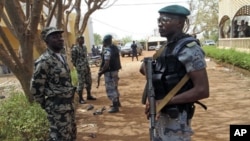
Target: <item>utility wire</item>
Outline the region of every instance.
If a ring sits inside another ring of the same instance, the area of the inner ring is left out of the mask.
[[[137,6],[150,5],[166,4],[175,3],[182,3],[189,2],[191,1],[187,1],[183,0],[183,1],[169,2],[162,2],[148,3],[142,3],[128,4],[115,4],[111,6]]]
[[[145,35],[149,33],[141,33],[135,32],[137,33],[134,32],[125,30],[118,27],[116,27],[112,25],[106,23],[102,21],[98,20],[94,18],[92,18],[93,20],[105,25],[112,28],[122,31],[127,33],[141,35]]]

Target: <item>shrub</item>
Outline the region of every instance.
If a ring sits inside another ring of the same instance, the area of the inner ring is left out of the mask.
[[[40,141],[46,140],[48,133],[49,125],[47,120],[45,110],[41,109],[39,105],[35,103],[31,104],[26,99],[25,95],[20,92],[14,92],[16,93],[11,93],[11,96],[6,100],[0,103],[0,140],[3,141]]]
[[[208,47],[204,46],[203,48],[206,54],[206,56],[210,57],[218,61],[228,63],[236,66],[243,69],[250,70],[250,54],[244,52],[240,52],[233,49],[222,49],[214,47]]]

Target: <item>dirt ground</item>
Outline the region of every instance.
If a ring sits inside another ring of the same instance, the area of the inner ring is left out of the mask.
[[[122,62],[122,69],[120,72],[119,90],[121,94],[120,98],[122,106],[119,113],[111,114],[107,112],[111,103],[106,96],[103,78],[101,79],[101,83],[98,89],[96,87],[97,67],[91,67],[93,80],[92,94],[98,98],[96,101],[86,101],[89,103],[82,105],[78,105],[76,113],[78,132],[78,136],[77,141],[145,141],[149,140],[148,129],[149,123],[144,114],[144,105],[141,104],[141,97],[145,82],[145,78],[138,72],[141,62],[139,61],[134,61],[132,62],[130,57],[121,58]],[[229,125],[234,124],[250,124],[250,77],[246,76],[232,68],[227,68],[215,63],[209,59],[207,59],[207,68],[210,85],[210,98],[201,101],[208,106],[207,112],[197,104],[195,114],[192,121],[192,127],[195,132],[192,138],[193,141],[229,141]],[[12,79],[8,77],[0,77],[0,85],[12,83]],[[100,115],[93,115],[93,112],[102,108],[104,105],[107,109]],[[139,60],[146,56],[151,56],[155,51],[149,51],[151,52],[144,51],[143,56],[139,56]],[[93,105],[94,109],[88,111],[87,108],[89,104]],[[86,97],[86,91],[84,96]]]

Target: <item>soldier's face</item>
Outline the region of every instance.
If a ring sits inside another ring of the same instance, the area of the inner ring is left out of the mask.
[[[63,50],[64,45],[64,41],[62,35],[62,33],[53,33],[48,36],[46,42],[47,40],[47,43],[48,47],[54,51],[55,52],[60,52],[61,50],[62,48]]]
[[[160,16],[157,20],[159,29],[159,32],[162,37],[168,37],[170,35],[174,34],[176,30],[176,26],[178,22],[178,17],[172,15],[166,14],[160,14]]]
[[[79,38],[78,41],[79,44],[84,44],[84,38]]]

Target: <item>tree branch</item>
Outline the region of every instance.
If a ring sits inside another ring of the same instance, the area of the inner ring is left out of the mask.
[[[7,50],[8,50],[8,53],[6,53],[7,51],[3,51],[3,53],[10,54],[11,57],[12,55],[13,60],[17,65],[16,67],[22,67],[21,63],[18,58],[14,50],[6,36],[1,26],[0,27],[0,33],[2,40],[6,46]],[[12,60],[11,58],[7,58],[6,56],[5,60],[7,59],[11,59],[6,61],[11,62],[13,62],[10,60]],[[11,64],[6,64],[7,66]],[[2,46],[3,48],[3,45]]]

